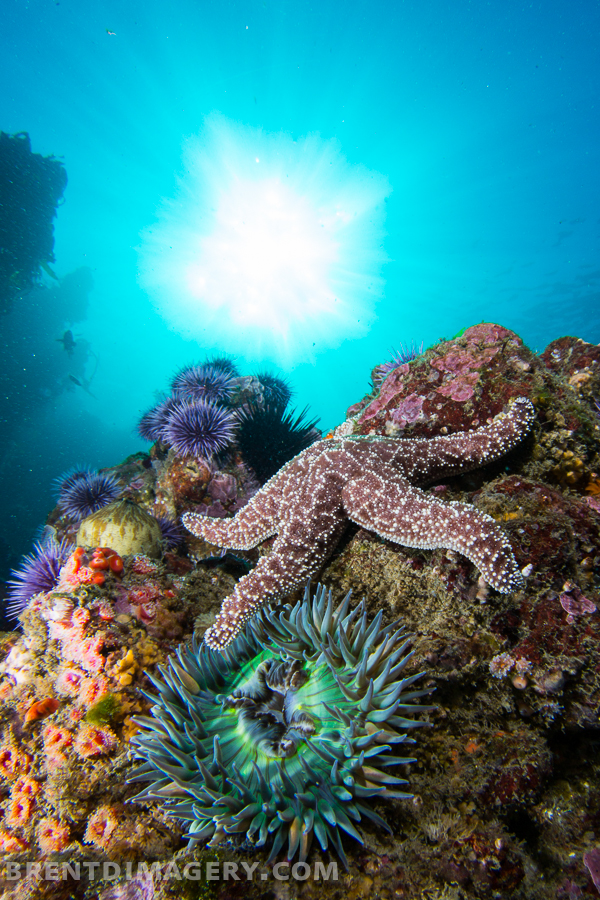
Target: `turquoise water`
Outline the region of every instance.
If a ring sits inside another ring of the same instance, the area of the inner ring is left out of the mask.
[[[92,394],[75,387],[7,421],[0,473],[5,538],[1,556],[13,566],[53,503],[50,479],[75,462],[105,467],[144,447],[134,425],[176,368],[212,352],[233,352],[243,373],[276,366],[291,379],[299,406],[308,403],[327,429],[368,389],[370,369],[402,344],[432,343],[478,321],[497,321],[517,331],[534,350],[565,333],[600,341],[598,50],[600,8],[593,2],[349,2],[81,2],[74,0],[5,0],[0,11],[0,130],[29,133],[34,152],[61,158],[70,179],[55,224],[55,273],[59,280],[85,265],[93,272],[93,290],[75,319],[48,308],[55,282],[15,322],[32,357],[52,346],[57,372],[71,371],[57,339],[68,326],[93,352],[83,373]],[[27,378],[19,364],[15,386]]]

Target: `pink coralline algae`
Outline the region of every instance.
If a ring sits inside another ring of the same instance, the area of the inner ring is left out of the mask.
[[[233,476],[225,473],[217,473],[211,480],[208,486],[208,493],[215,502],[228,503],[237,498],[237,481]]]
[[[600,513],[600,498],[593,496],[589,496],[585,498],[585,501],[595,512]]]
[[[415,361],[395,368],[385,379],[375,397],[365,399],[347,410],[347,416],[354,418],[354,434],[390,433],[389,424],[406,429],[417,436],[429,436],[444,426],[454,431],[460,428],[476,426],[488,419],[514,394],[525,395],[531,386],[532,357],[516,334],[496,324],[484,324],[467,329],[463,334],[429,349]]]
[[[402,400],[399,406],[391,412],[391,418],[394,423],[402,427],[415,422],[424,420],[423,405],[425,398],[414,393],[412,393]]]
[[[226,473],[217,473],[210,480],[204,500],[197,508],[198,512],[216,518],[224,518],[240,509],[246,503],[248,496],[238,498],[238,481],[233,475]],[[250,496],[256,491],[252,490]]]
[[[467,370],[456,377],[445,383],[441,387],[437,389],[437,393],[441,394],[457,402],[465,402],[473,397],[475,387],[479,379],[479,372]]]
[[[481,372],[500,351],[500,340],[515,337],[511,332],[498,325],[486,323],[467,329],[462,337],[467,346],[461,347],[453,347],[450,351],[437,357],[431,361],[431,367],[441,373],[444,378],[443,384],[436,388],[436,392],[457,402],[465,402],[473,397]]]
[[[467,342],[467,347],[453,350],[432,360],[431,366],[442,374],[445,378],[444,382],[440,387],[436,388],[436,392],[458,402],[465,402],[473,396],[475,387],[480,377],[480,372],[497,354],[500,348],[496,346],[481,348],[478,343],[482,336],[473,333],[478,329],[474,328],[466,332]],[[484,333],[484,340],[497,339],[495,331],[491,334]]]
[[[574,624],[577,617],[594,613],[597,609],[597,605],[583,595],[581,591],[577,586],[566,583],[563,588],[563,592],[559,597],[562,607],[567,613],[567,623]]]
[[[365,422],[375,417],[379,412],[387,407],[392,399],[398,394],[402,392],[404,385],[404,378],[409,372],[409,364],[404,364],[393,370],[383,383],[378,395],[369,405],[362,416],[361,421]]]

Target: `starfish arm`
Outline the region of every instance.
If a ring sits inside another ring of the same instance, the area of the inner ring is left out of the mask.
[[[285,505],[284,492],[289,491],[289,483],[302,483],[310,466],[311,459],[318,455],[322,442],[316,442],[290,461],[271,478],[262,487],[232,519],[219,519],[191,512],[184,513],[181,519],[182,523],[192,534],[218,546],[230,549],[245,550],[252,549],[279,531],[281,510]]]
[[[247,550],[255,547],[278,531],[279,509],[279,494],[270,481],[231,519],[220,519],[191,512],[184,513],[181,519],[182,523],[192,534],[220,547],[241,550]]]
[[[261,557],[255,568],[239,580],[233,592],[224,601],[215,622],[204,635],[205,643],[213,649],[222,650],[237,636],[247,620],[253,616],[262,604],[290,593],[294,588],[303,583],[319,569],[336,545],[344,526],[344,520],[338,521],[330,528],[315,535],[315,539],[307,541],[305,536],[297,530],[279,536],[273,545],[272,554]]]
[[[507,538],[491,517],[466,504],[456,502],[446,503],[433,498],[424,492],[397,478],[391,480],[389,473],[379,474],[370,473],[350,481],[342,492],[343,503],[349,518],[366,529],[403,546],[428,549],[443,548],[457,551],[474,563],[491,586],[503,593],[508,593],[521,586],[523,579]]]
[[[408,440],[402,441],[392,461],[411,482],[425,483],[447,475],[471,470],[497,459],[515,447],[529,431],[535,418],[535,410],[530,401],[522,397],[516,399],[507,411],[496,416],[490,424],[469,432],[464,432],[427,439]]]

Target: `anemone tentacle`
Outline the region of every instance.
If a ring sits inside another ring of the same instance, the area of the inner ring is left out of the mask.
[[[305,860],[314,836],[324,851],[331,845],[347,866],[340,830],[362,843],[357,825],[364,816],[385,829],[386,822],[369,807],[369,799],[409,798],[405,780],[387,771],[388,767],[415,762],[411,756],[394,755],[392,748],[415,742],[406,732],[428,723],[412,717],[431,708],[417,702],[429,691],[412,689],[423,673],[402,676],[413,653],[407,651],[411,639],[396,624],[381,628],[380,614],[369,624],[364,601],[350,610],[350,593],[335,607],[330,591],[320,585],[312,597],[308,586],[303,599],[293,607],[265,608],[223,652],[214,651],[194,639],[189,647],[183,646],[151,680],[158,694],[145,694],[152,702],[152,717],[136,717],[140,731],[132,738],[133,755],[142,762],[129,777],[132,782],[151,782],[133,799],[163,803],[168,814],[188,823],[188,836],[192,845],[205,840],[213,847],[231,834],[243,834],[259,848],[271,840],[270,861],[287,845],[287,858]]]

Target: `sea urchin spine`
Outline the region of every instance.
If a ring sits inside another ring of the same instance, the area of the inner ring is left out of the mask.
[[[122,487],[119,482],[114,476],[91,471],[83,471],[63,482],[59,496],[58,505],[62,512],[75,522],[78,522],[116,500],[122,494]]]
[[[234,433],[234,417],[230,412],[211,402],[197,401],[193,402],[181,401],[173,408],[164,431],[164,439],[179,456],[209,459],[212,455],[223,449],[232,441]]]
[[[192,401],[201,400],[222,403],[229,399],[234,385],[234,379],[230,374],[210,364],[188,366],[181,370],[172,380],[171,387],[173,396],[183,400]]]
[[[11,572],[12,577],[7,583],[9,587],[8,596],[7,612],[11,618],[16,618],[25,608],[31,598],[36,594],[49,591],[55,587],[58,581],[60,570],[67,560],[73,549],[73,545],[67,540],[58,541],[51,538],[44,543],[36,543],[32,553],[24,557],[19,568]]]

